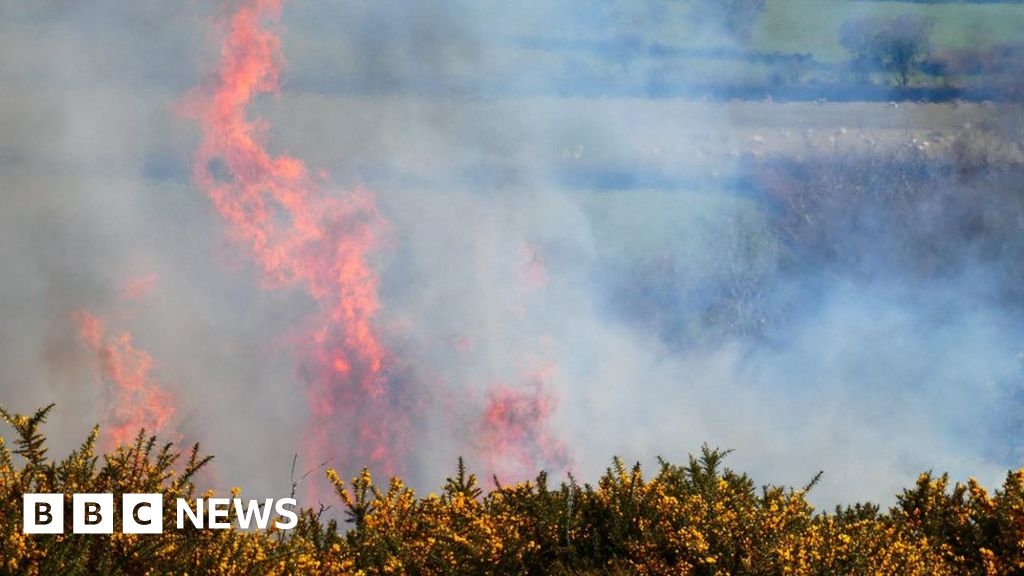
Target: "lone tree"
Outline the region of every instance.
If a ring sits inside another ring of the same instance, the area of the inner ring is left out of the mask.
[[[930,47],[930,38],[932,30],[932,21],[928,18],[915,14],[905,14],[894,18],[868,17],[855,18],[847,21],[840,27],[840,43],[852,54],[852,64],[854,69],[863,72],[882,71],[895,74],[900,86],[906,86],[912,73],[920,68],[927,58]]]

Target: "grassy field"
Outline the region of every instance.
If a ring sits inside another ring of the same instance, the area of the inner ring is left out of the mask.
[[[958,47],[1024,40],[1024,4],[963,4],[959,3],[927,4],[907,2],[876,2],[845,0],[767,0],[766,9],[754,31],[753,43],[756,48],[768,51],[811,53],[819,60],[832,62],[845,60],[848,56],[839,43],[839,28],[843,22],[851,18],[870,15],[891,16],[908,13],[924,14],[934,18],[934,41],[937,48]]]

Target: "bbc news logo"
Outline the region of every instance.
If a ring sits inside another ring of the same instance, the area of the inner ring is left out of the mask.
[[[175,504],[176,529],[182,530],[188,525],[200,529],[228,529],[232,527],[231,512],[234,511],[234,521],[240,529],[258,528],[262,530],[267,528],[274,513],[277,518],[273,523],[275,528],[287,530],[297,526],[296,500],[292,498],[243,501],[237,498],[197,498],[194,507],[186,499],[178,498]],[[72,495],[72,534],[113,534],[115,521],[114,495],[107,493],[81,493]],[[120,509],[121,516],[120,531],[126,534],[157,534],[163,532],[164,510],[162,493],[149,494],[122,494]],[[23,494],[23,532],[29,534],[63,534],[65,529],[65,496],[59,493]]]

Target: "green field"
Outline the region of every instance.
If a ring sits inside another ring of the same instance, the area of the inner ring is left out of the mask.
[[[934,40],[936,47],[942,48],[1024,41],[1024,4],[965,4],[957,3],[927,4],[908,2],[881,2],[846,0],[767,0],[766,8],[753,32],[753,46],[760,50],[793,53],[812,53],[816,59],[831,62],[844,60],[849,57],[839,43],[839,29],[843,22],[851,18],[871,15],[892,16],[909,13],[924,14],[934,18]]]

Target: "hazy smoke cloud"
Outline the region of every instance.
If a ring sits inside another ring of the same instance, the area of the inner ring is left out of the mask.
[[[689,18],[682,2],[613,2],[598,10],[569,0],[553,3],[286,2],[280,31],[287,64],[280,94],[260,99],[255,109],[269,123],[268,146],[328,171],[339,193],[358,185],[372,189],[393,233],[374,261],[382,281],[380,324],[400,362],[394,372],[429,399],[417,407],[409,476],[420,490],[436,488],[461,454],[475,456],[481,443],[477,419],[495,385],[526,390],[541,372],[551,400],[550,434],[562,442],[579,477],[592,479],[616,453],[628,459],[681,458],[704,442],[736,449],[731,464],[763,482],[805,483],[821,468],[826,474],[813,500],[890,499],[893,491],[930,467],[992,483],[1017,462],[1016,391],[1020,375],[1019,220],[999,217],[1004,198],[983,191],[1008,188],[1021,164],[1019,129],[984,130],[985,120],[1005,127],[1021,115],[1012,108],[699,102],[671,96],[712,76],[743,73],[650,47],[677,45],[673,30]],[[199,137],[195,125],[175,111],[187,92],[215,71],[218,38],[214,24],[229,6],[95,3],[34,2],[0,7],[0,313],[0,403],[23,412],[52,401],[59,403],[51,427],[57,449],[70,448],[102,417],[101,375],[77,337],[73,316],[79,308],[115,312],[124,282],[153,273],[156,288],[120,322],[157,362],[153,375],[175,389],[183,440],[199,440],[217,457],[219,477],[256,495],[287,491],[291,461],[301,441],[307,408],[288,337],[315,307],[300,290],[264,291],[248,256],[229,240],[208,199],[192,182],[189,166]],[[879,197],[888,182],[864,176],[852,184],[836,159],[915,155],[924,161],[866,171],[906,179],[905,196]],[[957,149],[996,159],[968,178],[935,160]],[[835,189],[856,200],[836,206],[825,201]],[[784,195],[802,181],[821,194]],[[335,462],[346,476],[362,463]]]

